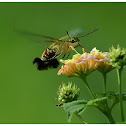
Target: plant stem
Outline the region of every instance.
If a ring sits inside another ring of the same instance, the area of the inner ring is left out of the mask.
[[[95,98],[95,96],[92,91],[87,81],[86,77],[82,77],[82,79],[86,85],[89,91],[93,98]]]
[[[104,83],[104,93],[106,93],[106,73],[101,74],[103,75]]]
[[[104,105],[105,106],[101,108],[99,105],[98,109],[108,118],[110,124],[115,124],[115,122],[111,114],[111,112],[108,106],[107,101],[106,102]]]
[[[112,116],[110,111],[109,111],[105,114],[108,119],[110,123],[111,124],[115,124],[115,122]]]
[[[77,112],[76,115],[79,119],[81,121],[85,124],[87,124],[84,120],[80,115],[79,116]]]
[[[123,103],[122,100],[122,92],[121,79],[121,73],[122,69],[117,69],[118,82],[119,88],[119,98],[120,106],[121,114],[122,122],[126,121],[124,119]]]
[[[106,100],[106,105],[107,111],[106,116],[107,116],[110,123],[110,124],[114,124],[115,122],[111,114],[111,110],[109,109],[107,101]]]

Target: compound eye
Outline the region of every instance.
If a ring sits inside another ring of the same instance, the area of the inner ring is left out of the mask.
[[[74,40],[70,41],[73,43],[76,41]]]

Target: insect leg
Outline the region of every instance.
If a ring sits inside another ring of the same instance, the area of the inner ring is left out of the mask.
[[[64,56],[63,55],[62,60],[66,55],[65,53]]]
[[[79,54],[75,49],[74,47],[70,45],[71,49],[73,50],[78,54]]]
[[[69,53],[66,59],[70,56],[70,51]]]
[[[75,49],[80,46],[78,45],[74,47]]]
[[[65,49],[66,52],[63,57],[62,59],[63,59],[68,51],[68,50],[70,46],[69,43],[66,50]],[[69,51],[69,53],[66,59],[69,57],[70,53]]]
[[[78,43],[78,45],[73,48],[81,47],[83,51],[84,53],[85,51],[83,50],[89,51],[87,52],[91,52],[85,48]]]

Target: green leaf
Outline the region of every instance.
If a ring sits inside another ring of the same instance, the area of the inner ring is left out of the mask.
[[[103,98],[99,98],[92,100],[86,101],[88,100],[79,100],[67,103],[64,103],[63,106],[65,111],[67,112],[68,116],[68,122],[72,121],[71,120],[72,114],[74,113],[78,113],[78,115],[79,115],[87,109],[87,107],[92,106],[98,107],[100,104],[107,100],[107,97],[101,97]]]
[[[78,100],[76,101],[71,102],[67,103],[64,103],[63,106],[65,111],[67,112],[68,116],[68,122],[72,121],[71,120],[72,114],[74,113],[78,113],[79,111],[79,114],[82,110],[83,112],[84,106],[88,101],[84,100]]]
[[[96,106],[102,102],[106,101],[108,98],[107,97],[103,97],[101,98],[97,98],[93,100],[91,100],[86,104],[89,106]]]
[[[88,102],[85,107],[90,106],[96,106],[96,107],[100,105],[98,104],[100,104],[108,99],[107,97],[100,97],[102,98],[98,98],[93,100],[88,101]]]

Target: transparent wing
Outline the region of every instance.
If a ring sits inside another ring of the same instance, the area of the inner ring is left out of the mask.
[[[53,43],[57,41],[60,42],[61,42],[61,40],[51,37],[39,34],[25,31],[17,31],[15,32],[19,34],[19,35],[32,41],[38,43],[38,44],[43,46],[44,45],[49,45],[49,43]],[[48,40],[47,41],[47,39],[48,39]]]
[[[69,31],[69,34],[72,36],[78,37],[79,36],[83,33],[83,30],[80,28],[79,28]]]

